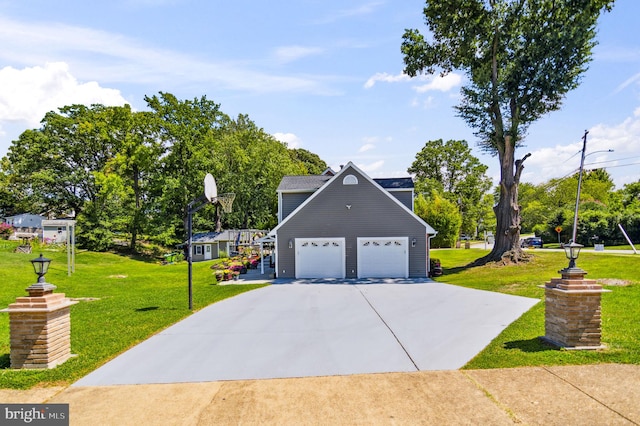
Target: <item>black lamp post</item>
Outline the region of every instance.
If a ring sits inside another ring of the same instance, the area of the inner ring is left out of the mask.
[[[47,272],[51,261],[51,259],[45,258],[41,253],[38,258],[31,260],[31,262],[34,268],[34,272],[38,275],[38,283],[46,283],[44,276]]]
[[[565,254],[569,262],[568,269],[576,269],[576,261],[579,256],[580,251],[584,246],[574,242],[572,239],[568,245],[564,245]]]
[[[31,260],[31,262],[34,268],[34,272],[38,275],[38,279],[37,283],[33,284],[26,289],[30,296],[35,297],[45,295],[50,293],[57,288],[52,284],[46,282],[44,276],[48,271],[51,260],[42,256],[42,253],[38,258]]]

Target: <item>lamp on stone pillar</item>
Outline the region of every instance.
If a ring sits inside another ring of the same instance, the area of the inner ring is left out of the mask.
[[[37,283],[33,284],[26,289],[30,296],[31,297],[35,297],[44,295],[53,292],[56,288],[56,286],[52,284],[46,282],[44,277],[48,270],[52,259],[44,258],[42,254],[37,258],[31,260],[34,271],[38,277]]]
[[[70,300],[61,293],[52,293],[56,286],[45,281],[45,275],[48,271],[51,260],[41,255],[37,258],[30,261],[38,278],[38,282],[33,284],[26,289],[29,295],[25,297],[17,297],[15,303],[10,304],[3,312],[9,312],[10,338],[10,364],[12,369],[44,369],[53,368],[72,357],[70,341],[71,335],[70,306],[79,302]]]
[[[34,272],[38,275],[38,282],[41,283],[45,282],[44,277],[48,270],[51,260],[47,258],[43,257],[42,252],[39,257],[35,259],[31,260],[31,262],[34,268]]]
[[[601,342],[601,294],[608,292],[593,279],[585,279],[587,272],[576,266],[576,261],[583,246],[571,240],[569,244],[564,245],[565,254],[569,262],[568,267],[559,271],[561,278],[552,278],[551,281],[542,286],[545,290],[545,335],[542,339],[554,346],[570,349],[600,349],[604,347]]]
[[[580,251],[584,246],[574,242],[572,239],[569,244],[563,246],[566,256],[569,261],[568,269],[572,269],[576,268],[576,260],[578,259]]]

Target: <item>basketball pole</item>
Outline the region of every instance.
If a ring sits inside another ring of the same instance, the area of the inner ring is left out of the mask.
[[[188,235],[187,248],[188,274],[188,288],[189,310],[193,310],[192,270],[192,228],[193,222],[192,220],[193,214],[211,202],[203,194],[200,197],[188,204],[187,211],[187,231]]]

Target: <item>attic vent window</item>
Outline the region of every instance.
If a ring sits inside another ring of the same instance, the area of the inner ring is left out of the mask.
[[[356,176],[352,175],[348,175],[344,177],[343,181],[343,185],[356,185],[358,184],[358,180]]]

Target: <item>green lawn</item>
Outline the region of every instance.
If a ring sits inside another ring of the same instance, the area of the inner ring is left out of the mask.
[[[67,297],[82,299],[79,303],[71,307],[72,353],[78,355],[56,368],[42,371],[10,369],[9,318],[8,313],[0,313],[0,388],[28,388],[36,385],[69,384],[92,371],[99,366],[132,346],[192,313],[188,309],[187,263],[163,266],[155,262],[140,260],[109,253],[78,252],[76,256],[76,272],[67,277],[66,252],[43,251],[44,256],[53,259],[46,279],[57,286],[56,292],[65,293]],[[14,245],[0,240],[0,265],[2,288],[0,295],[0,309],[4,309],[19,296],[26,296],[25,288],[37,281],[30,261],[40,253],[20,254],[12,252]],[[194,311],[213,303],[263,285],[213,285],[214,278],[209,268],[213,262],[200,262],[193,265],[193,297]]]
[[[508,327],[484,350],[464,367],[469,369],[548,365],[572,365],[598,363],[625,363],[640,364],[640,255],[601,254],[582,252],[577,265],[588,272],[587,278],[606,280],[604,287],[613,291],[602,295],[602,341],[608,349],[596,351],[573,351],[559,350],[542,343],[538,337],[544,335],[544,302],[539,303]],[[558,271],[568,265],[563,252],[533,251],[534,258],[528,263],[510,266],[499,266],[493,265],[471,268],[466,267],[471,261],[484,255],[486,250],[432,250],[432,256],[440,258],[445,272],[437,281],[473,288],[542,299],[545,291],[538,287],[553,277],[560,277]]]
[[[106,253],[78,252],[76,259],[76,272],[68,278],[65,252],[44,251],[44,256],[54,259],[46,280],[58,286],[56,291],[83,300],[71,308],[72,334],[72,353],[79,355],[53,370],[10,370],[9,365],[9,337],[8,314],[0,314],[0,388],[28,388],[36,385],[69,384],[90,372],[118,354],[188,315],[187,268],[186,263],[162,266],[157,263]],[[583,252],[577,264],[589,273],[588,277],[618,284],[604,286],[613,291],[603,295],[603,341],[609,348],[601,351],[571,351],[557,350],[541,343],[538,337],[544,335],[544,304],[540,303],[511,325],[464,368],[491,368],[542,365],[563,365],[611,362],[640,364],[640,255],[598,254]],[[462,250],[433,250],[432,255],[441,259],[445,273],[438,281],[468,287],[542,299],[544,291],[537,286],[560,274],[556,272],[568,264],[563,253],[535,250],[532,261],[522,265],[501,267],[493,265],[471,268],[465,266],[487,252],[475,249]],[[24,289],[37,280],[30,262],[39,252],[28,255],[12,253],[14,245],[0,241],[0,265],[2,288],[0,295],[0,308],[5,308],[19,296],[26,295]],[[195,311],[220,300],[261,286],[215,286],[209,262],[194,263],[193,295]]]

